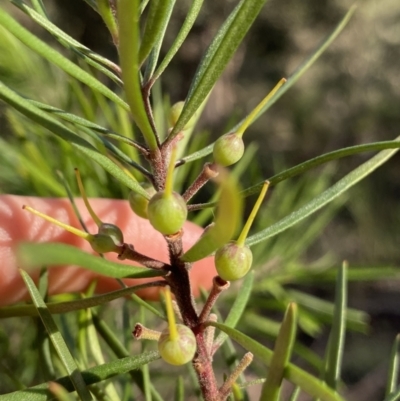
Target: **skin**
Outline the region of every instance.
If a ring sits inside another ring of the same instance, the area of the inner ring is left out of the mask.
[[[59,199],[24,197],[9,195],[0,195],[0,306],[9,305],[24,300],[28,300],[29,296],[18,270],[19,266],[16,254],[16,250],[19,243],[24,241],[37,242],[60,242],[76,246],[90,253],[94,253],[86,241],[22,209],[22,205],[27,205],[41,212],[77,228],[81,228],[68,199]],[[133,213],[126,201],[106,199],[90,199],[91,206],[102,221],[118,225],[124,234],[124,241],[134,245],[137,252],[168,263],[168,253],[166,243],[162,235],[154,230],[148,221],[137,216]],[[121,288],[115,279],[102,276],[75,266],[64,266],[49,269],[49,294],[84,291],[93,280],[97,280],[96,292],[100,293],[115,290]],[[209,289],[212,284],[212,279],[216,274],[212,258],[207,258],[194,264],[190,272],[190,276],[194,295],[199,295],[199,288]],[[188,249],[198,238],[202,234],[202,229],[192,223],[188,222],[184,225],[183,248]],[[77,206],[90,233],[97,233],[97,227],[90,217],[81,199],[76,199]],[[146,299],[158,299],[159,288],[144,289],[136,294]],[[125,279],[126,284],[130,286],[150,281],[155,279]],[[107,253],[106,258],[114,261],[118,261],[116,254]],[[36,280],[38,276],[38,271],[31,271],[31,276]]]

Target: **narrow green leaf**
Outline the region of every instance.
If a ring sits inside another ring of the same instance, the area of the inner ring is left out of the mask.
[[[288,298],[310,311],[314,316],[318,316],[319,320],[325,321],[330,323],[334,320],[335,306],[330,302],[300,291],[294,290],[288,290],[287,292]],[[369,326],[369,316],[366,312],[351,308],[346,308],[346,312],[344,317],[346,321],[346,326],[350,329],[366,333]]]
[[[11,2],[28,15],[37,23],[45,29],[58,40],[58,42],[68,49],[72,49],[76,54],[86,62],[107,76],[119,85],[123,85],[121,79],[114,73],[109,70],[110,69],[119,73],[120,71],[119,67],[109,60],[95,53],[90,49],[78,42],[55,25],[47,18],[26,5],[22,0],[11,0]],[[109,68],[109,69],[103,67],[105,66]]]
[[[159,78],[184,42],[198,16],[204,0],[193,0],[190,8],[187,14],[184,22],[178,34],[166,55],[159,66],[154,74],[151,78],[152,82],[153,82]]]
[[[152,351],[138,355],[126,357],[114,361],[109,363],[91,368],[85,371],[81,372],[86,385],[89,385],[101,382],[111,378],[117,375],[122,375],[137,369],[144,365],[154,361],[159,358],[158,352]],[[44,383],[27,389],[3,395],[0,395],[0,401],[45,401],[54,400],[49,391],[49,383]],[[64,377],[54,381],[61,385],[67,390],[71,392],[75,390],[69,377]]]
[[[162,40],[164,30],[165,33],[166,26],[172,11],[175,0],[151,0],[149,11],[147,18],[142,41],[139,52],[138,61],[139,65],[142,65],[158,41]]]
[[[346,326],[347,300],[347,264],[345,261],[338,272],[335,290],[335,303],[332,328],[329,336],[327,354],[325,360],[325,373],[323,377],[328,386],[337,391],[337,389],[340,379],[342,361],[344,349]]]
[[[284,378],[297,385],[305,392],[313,397],[319,398],[323,401],[345,401],[342,397],[331,389],[324,383],[303,370],[294,365],[289,363],[285,369],[284,374]],[[235,329],[220,323],[214,322],[207,322],[207,325],[214,326],[229,335],[229,337],[246,349],[254,354],[255,358],[259,358],[268,368],[271,364],[273,352],[256,341]]]
[[[118,27],[117,22],[116,22],[114,13],[111,7],[111,2],[108,0],[97,0],[98,10],[99,13],[107,27],[113,39],[115,45],[117,45],[119,41],[118,34]]]
[[[346,26],[353,15],[357,7],[356,5],[353,5],[347,12],[331,34],[330,33],[317,48],[295,71],[287,80],[287,81],[278,91],[266,104],[260,111],[254,119],[253,122],[255,121],[263,114],[287,91],[295,84],[298,80],[314,63],[326,50],[342,31]],[[234,129],[242,124],[243,121],[240,121]]]
[[[119,28],[119,51],[120,63],[122,70],[122,74],[127,100],[134,120],[141,131],[147,143],[151,150],[157,149],[157,141],[146,112],[141,88],[140,75],[140,69],[138,57],[139,49],[139,8],[140,4],[139,0],[119,0],[117,13]]]
[[[239,194],[239,190],[237,180],[233,175],[221,170],[216,180],[220,188],[221,192],[218,204],[218,210],[214,225],[205,231],[201,237],[181,258],[184,262],[193,262],[204,258],[212,253],[217,249],[232,239],[238,228],[242,213],[242,199]]]
[[[178,379],[176,386],[175,392],[174,401],[185,401],[184,380],[183,382],[183,376],[179,376]]]
[[[288,401],[297,401],[298,398],[301,392],[301,388],[297,386],[293,391]]]
[[[232,12],[213,40],[202,60],[192,84],[185,104],[179,119],[172,131],[169,137],[171,139],[179,133],[194,114],[209,94],[218,79],[238,47],[257,16],[266,2],[266,0],[242,0]]]
[[[22,97],[0,82],[0,98],[23,114],[44,127],[54,134],[63,139],[90,158],[99,164],[112,175],[129,188],[145,197],[147,199],[149,199],[149,195],[140,185],[137,181],[123,171],[113,162],[107,157],[101,154],[88,142],[78,136],[59,122]]]
[[[3,10],[0,7],[0,24],[27,46],[35,52],[43,57],[50,62],[56,65],[68,74],[88,86],[92,89],[101,93],[109,99],[129,111],[129,106],[119,97],[112,91],[91,75],[66,58],[39,39],[34,35],[24,28],[15,20]]]
[[[143,80],[148,88],[152,88],[150,87],[154,84],[153,80],[150,84],[149,82],[150,78],[153,74],[157,64],[161,48],[166,31],[169,24],[173,9],[175,5],[176,0],[169,0],[165,2],[167,3],[169,2],[168,8],[163,19],[163,23],[160,29],[159,28],[159,33],[157,37],[148,59],[145,71]]]
[[[91,395],[73,357],[70,352],[65,342],[44,302],[31,277],[27,273],[22,270],[20,270],[23,279],[30,293],[32,300],[36,307],[43,323],[49,335],[51,341],[63,365],[66,370],[74,388],[77,392],[82,401],[87,401],[92,400]]]
[[[43,17],[47,17],[47,14],[43,3],[42,0],[31,0],[32,2],[32,4],[36,11],[42,15]]]
[[[253,286],[254,280],[254,272],[250,271],[245,277],[241,285],[240,290],[236,296],[232,306],[224,322],[224,324],[230,327],[235,327],[239,321],[249,301]],[[228,335],[224,333],[220,333],[214,342],[214,348],[219,348],[225,341],[228,337]]]
[[[399,361],[400,355],[399,356],[400,338],[400,333],[396,337],[392,347],[389,368],[387,385],[386,386],[385,397],[388,398],[394,394],[398,388]]]
[[[146,283],[134,286],[127,287],[114,291],[103,294],[71,301],[61,302],[51,302],[46,304],[49,311],[53,314],[61,314],[102,305],[109,302],[113,301],[113,300],[131,295],[135,292],[162,283],[160,282],[153,282],[151,283]],[[0,319],[5,318],[21,316],[38,316],[37,309],[32,305],[14,305],[0,308]],[[139,298],[141,300],[141,304],[161,319],[165,319],[165,316],[149,304]]]
[[[164,275],[167,273],[162,271],[112,262],[98,256],[92,255],[81,250],[73,246],[60,243],[21,243],[18,248],[18,255],[22,266],[27,269],[36,268],[44,265],[50,267],[56,265],[77,265],[106,276],[117,278],[136,278],[155,277]]]
[[[301,221],[338,197],[371,173],[394,155],[399,149],[395,149],[393,150],[385,150],[380,152],[375,156],[355,169],[335,184],[301,208],[269,227],[249,237],[246,241],[247,245],[251,246],[274,236],[286,230]]]
[[[290,168],[269,178],[270,186],[273,186],[285,180],[296,176],[328,162],[364,152],[377,151],[388,149],[396,149],[400,148],[400,140],[394,140],[392,141],[387,141],[377,142],[344,148],[327,153],[306,161]],[[246,197],[256,193],[259,193],[265,181],[263,181],[253,186],[248,188],[242,192],[243,197]],[[186,158],[182,160],[186,160]]]
[[[56,115],[59,118],[73,124],[82,129],[89,135],[97,141],[105,146],[105,148],[112,152],[119,160],[126,163],[141,172],[148,177],[151,173],[142,166],[131,159],[128,155],[123,152],[115,145],[106,138],[109,138],[129,145],[130,148],[134,147],[138,145],[135,141],[125,136],[116,133],[108,129],[86,119],[67,112],[64,110],[36,101],[30,100],[31,104],[46,112]]]
[[[274,349],[266,380],[263,386],[260,401],[279,401],[284,371],[288,363],[289,363],[296,337],[297,325],[297,315],[298,311],[295,303],[290,303],[287,309],[276,340]]]

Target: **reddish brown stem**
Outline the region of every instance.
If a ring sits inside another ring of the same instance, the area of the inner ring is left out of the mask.
[[[212,178],[216,177],[218,174],[215,164],[211,163],[206,163],[203,168],[203,169],[199,175],[189,187],[182,196],[185,201],[187,202],[211,179]]]
[[[221,292],[229,288],[230,283],[224,280],[217,275],[213,280],[213,286],[201,313],[199,317],[199,322],[204,323],[208,318],[210,314],[211,310],[218,298]]]
[[[126,260],[126,259],[138,262],[139,263],[148,268],[158,270],[163,270],[167,271],[171,270],[171,266],[163,262],[159,261],[135,251],[133,246],[125,243],[120,248],[118,256],[118,260]]]

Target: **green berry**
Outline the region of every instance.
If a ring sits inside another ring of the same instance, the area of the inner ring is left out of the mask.
[[[118,248],[113,239],[110,235],[104,234],[99,233],[92,236],[89,240],[89,242],[92,248],[95,252],[102,253],[113,252],[117,250]]]
[[[171,235],[177,233],[182,227],[187,217],[187,207],[183,198],[175,192],[173,192],[169,195],[164,191],[160,191],[152,197],[148,205],[148,217],[150,222],[155,229],[165,235]]]
[[[215,265],[218,273],[221,278],[227,281],[235,281],[245,276],[251,268],[253,257],[250,249],[247,245],[241,246],[233,241],[218,249],[215,255]]]
[[[214,159],[216,163],[222,166],[228,166],[233,164],[240,160],[243,155],[244,151],[244,144],[242,138],[234,133],[231,133],[224,135],[217,140],[214,145],[213,152]]]
[[[99,228],[98,234],[101,234],[109,236],[113,241],[115,245],[119,246],[123,245],[124,241],[123,234],[120,228],[117,226],[113,224],[106,223],[102,223]]]
[[[147,199],[143,196],[133,191],[131,191],[129,195],[129,203],[132,210],[139,216],[147,219],[148,217],[147,211],[149,200]],[[150,196],[153,196],[156,192],[154,188],[151,184],[147,183],[148,184],[143,185],[143,187]]]
[[[177,323],[176,327],[178,332],[178,336],[176,340],[171,340],[169,330],[165,329],[162,333],[158,341],[158,350],[163,360],[172,365],[182,365],[191,361],[195,354],[197,348],[195,335],[189,327]]]
[[[175,126],[180,116],[185,103],[184,101],[179,101],[172,106],[169,113],[168,120],[171,127]],[[183,130],[187,130],[188,129],[193,128],[197,120],[198,111],[197,113],[197,110],[194,114],[186,124]]]

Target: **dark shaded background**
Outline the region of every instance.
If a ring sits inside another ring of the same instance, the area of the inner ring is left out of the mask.
[[[257,160],[266,178],[274,173],[274,159],[291,166],[323,153],[344,147],[370,142],[393,139],[399,135],[400,112],[400,2],[396,0],[361,1],[357,12],[344,31],[317,63],[246,133],[245,142],[256,141],[259,145]],[[289,76],[335,26],[352,2],[344,0],[334,1],[311,0],[302,2],[270,0],[264,9],[232,62],[215,88],[201,124],[211,130],[215,138],[225,132],[225,128],[251,110],[282,76]],[[350,199],[336,220],[328,226],[318,244],[318,252],[331,251],[354,264],[396,266],[400,265],[400,178],[400,157],[395,157],[350,191]],[[399,282],[383,283],[373,285],[352,285],[350,304],[369,312],[373,318],[371,337],[349,334],[345,356],[345,373],[349,383],[355,383],[349,390],[351,400],[375,400],[382,391],[390,346],[396,332],[400,330],[399,309]],[[201,56],[217,30],[237,1],[205,1],[204,9],[189,38],[164,74],[162,84],[173,102],[184,99]],[[81,0],[47,0],[46,4],[54,22],[75,38],[94,50],[112,59],[116,59],[116,54],[109,36],[100,18]],[[167,32],[164,51],[172,41],[181,25],[189,2],[178,1],[172,22]],[[366,154],[339,161],[336,176],[337,180],[371,156]],[[312,289],[322,295],[329,294],[329,288]],[[325,338],[311,345],[317,350],[324,344]]]

